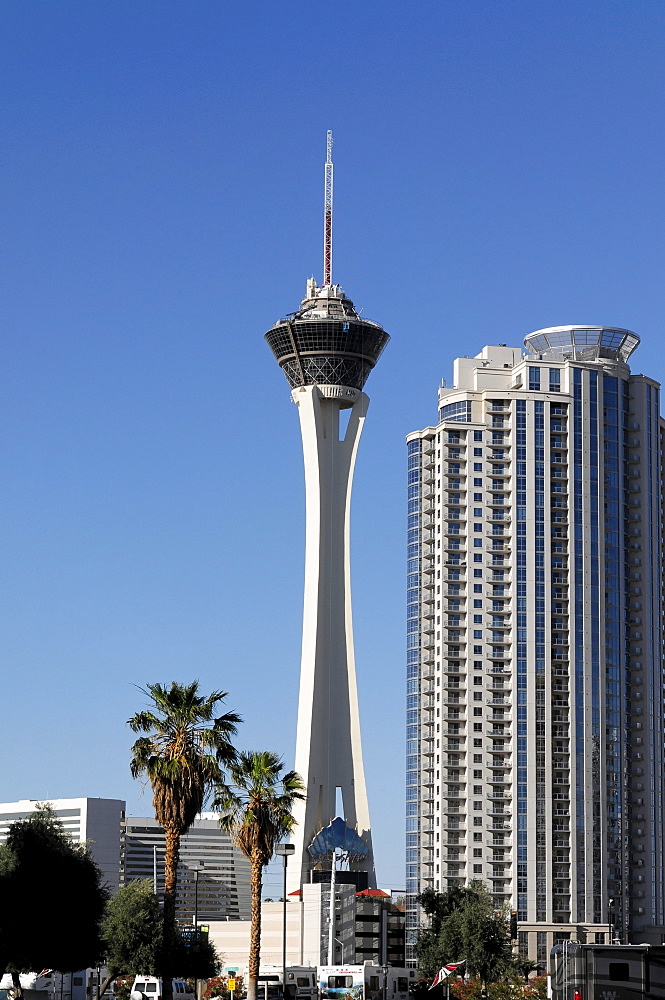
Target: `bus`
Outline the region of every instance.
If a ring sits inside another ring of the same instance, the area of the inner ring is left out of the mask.
[[[644,944],[638,945],[582,944],[571,941],[565,941],[553,948],[550,954],[550,971],[549,992],[552,1000],[665,1000],[665,946]]]
[[[415,981],[415,970],[386,966],[380,966],[367,962],[363,965],[319,966],[319,990],[321,1000],[408,1000],[410,983]]]

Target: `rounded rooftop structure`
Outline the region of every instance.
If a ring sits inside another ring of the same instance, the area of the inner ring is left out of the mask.
[[[638,335],[626,329],[601,326],[578,326],[570,325],[542,329],[525,336],[524,345],[529,354],[559,360],[578,360],[582,361],[611,360],[626,363],[629,356],[641,342]]]
[[[307,292],[299,311],[280,320],[266,333],[265,338],[292,388],[310,385],[338,385],[362,390],[367,379],[389,339],[388,335],[379,324],[360,317],[340,285],[329,285],[319,288],[312,277],[307,283]]]

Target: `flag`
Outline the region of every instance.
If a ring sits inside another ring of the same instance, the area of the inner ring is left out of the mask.
[[[430,987],[430,990],[434,988],[446,979],[450,975],[454,973],[458,968],[464,964],[465,960],[455,963],[450,963],[440,969],[437,973]]]

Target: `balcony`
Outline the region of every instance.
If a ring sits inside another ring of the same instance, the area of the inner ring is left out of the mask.
[[[504,540],[500,542],[496,541],[490,541],[490,536],[486,536],[487,541],[484,550],[494,558],[498,557],[502,560],[506,558],[509,558],[512,547],[510,541]],[[501,569],[504,565],[503,562],[497,564]],[[487,562],[487,565],[496,565],[493,563]]]
[[[496,540],[501,542],[505,546],[509,546],[510,544],[506,539],[510,537],[510,533],[509,526],[503,528],[499,528],[495,524],[490,531],[485,531],[485,537],[488,541],[496,539]],[[493,547],[491,551],[496,551]]]
[[[465,537],[467,533],[465,522],[460,520],[461,521],[447,522],[444,524],[442,534],[448,537],[457,537],[455,536]]]

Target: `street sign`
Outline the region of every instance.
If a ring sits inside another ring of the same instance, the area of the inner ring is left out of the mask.
[[[233,978],[229,978],[227,981],[227,987],[229,991],[234,991],[236,988],[236,980]]]

